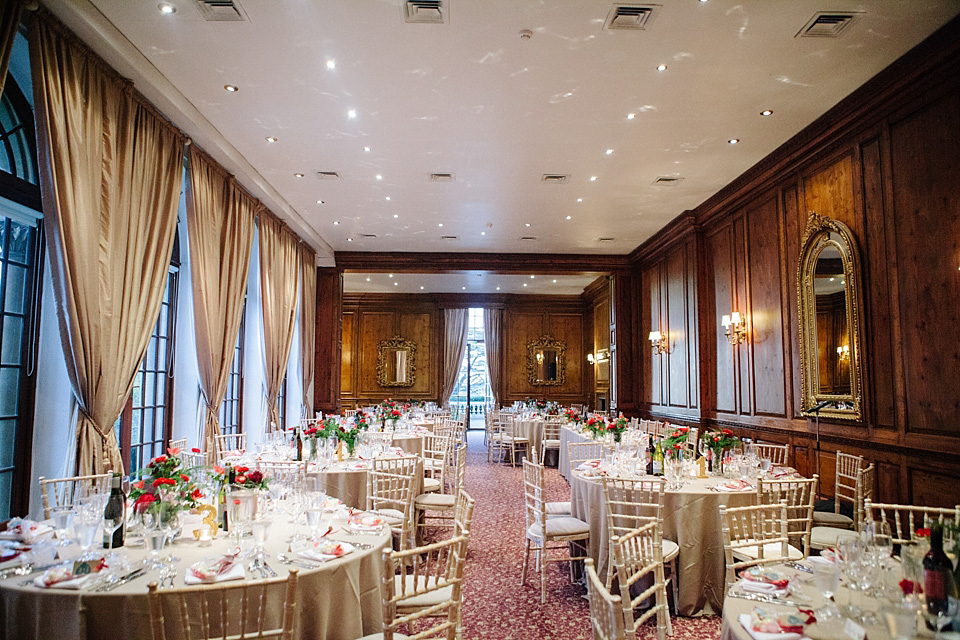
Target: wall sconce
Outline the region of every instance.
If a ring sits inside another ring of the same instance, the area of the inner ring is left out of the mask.
[[[651,331],[648,336],[654,353],[659,355],[660,354],[667,353],[668,349],[668,339],[659,331]]]
[[[746,339],[746,329],[745,322],[742,318],[740,312],[734,311],[729,315],[723,315],[721,323],[725,330],[724,333],[731,345],[741,344]]]
[[[849,361],[850,357],[850,345],[845,345],[837,347],[838,359],[841,361]]]
[[[610,357],[610,352],[606,349],[601,349],[594,353],[587,353],[587,359],[589,363],[594,364],[608,361]]]

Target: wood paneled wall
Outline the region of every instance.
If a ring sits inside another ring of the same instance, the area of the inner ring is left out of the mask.
[[[960,56],[959,21],[955,20],[693,212],[684,215],[633,253],[643,306],[634,341],[657,326],[670,337],[671,353],[655,357],[648,348],[637,350],[642,375],[636,382],[643,413],[712,426],[731,426],[745,435],[793,444],[795,465],[807,474],[816,472],[816,424],[801,415],[797,275],[801,238],[809,210],[842,221],[852,230],[862,257],[865,416],[862,423],[821,421],[821,471],[825,493],[832,493],[835,450],[861,453],[877,465],[881,500],[947,505],[960,502],[956,486],[960,476],[960,165]],[[720,325],[720,317],[736,309],[748,318],[748,337],[742,345],[729,345]]]

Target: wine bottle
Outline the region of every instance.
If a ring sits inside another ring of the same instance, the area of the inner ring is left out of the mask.
[[[229,519],[227,505],[227,485],[233,484],[235,477],[235,472],[231,464],[226,464],[225,479],[224,483],[221,487],[219,499],[219,507],[220,529],[225,532],[229,531]]]
[[[301,436],[301,428],[299,425],[294,428],[294,434],[293,436],[295,440],[294,444],[296,453],[295,454],[295,461],[302,461],[303,457],[303,444]]]
[[[125,503],[126,497],[122,490],[121,481],[121,475],[114,473],[112,478],[111,491],[106,504],[104,512],[104,519],[110,519],[121,518],[121,525],[110,534],[104,531],[103,544],[103,548],[116,548],[124,546],[125,524]]]
[[[655,446],[652,465],[653,467],[652,474],[656,476],[664,476],[664,455],[662,445],[662,441],[658,439]]]
[[[943,526],[936,522],[931,528],[930,541],[930,549],[923,559],[923,585],[927,611],[928,616],[939,616],[946,615],[949,610],[949,599],[957,599],[958,595],[957,585],[954,580],[952,563],[943,550]]]

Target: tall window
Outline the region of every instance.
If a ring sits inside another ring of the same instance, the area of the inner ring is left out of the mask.
[[[41,216],[40,191],[38,186],[33,112],[12,74],[8,75],[0,102],[0,520],[6,520],[12,515],[27,515],[31,479],[29,475],[36,380],[36,333],[39,314],[39,286],[43,247],[41,230],[37,226]]]
[[[222,434],[232,434],[242,432],[242,395],[246,302],[244,302],[244,307],[241,317],[241,321],[232,361],[231,368],[223,401],[221,405],[219,418]]]
[[[279,423],[277,425],[278,429],[286,429],[286,400],[288,376],[285,375],[278,394],[277,403],[277,407]]]
[[[176,311],[179,271],[179,242],[175,240],[174,250],[159,316],[143,359],[134,379],[134,386],[129,400],[115,427],[126,470],[132,473],[144,468],[148,461],[165,452],[171,434],[173,402],[173,359],[175,339]]]
[[[456,407],[463,413],[467,413],[472,417],[482,416],[485,404],[492,395],[489,384],[484,337],[483,308],[470,308],[468,312],[468,334],[467,347],[450,401],[451,407]]]

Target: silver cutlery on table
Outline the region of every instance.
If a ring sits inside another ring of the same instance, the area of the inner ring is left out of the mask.
[[[270,577],[276,577],[277,575],[275,571],[267,564],[265,560],[261,559],[260,562],[261,569],[266,573],[265,577],[269,576]]]
[[[761,602],[769,604],[778,604],[788,606],[794,606],[801,607],[809,605],[809,600],[800,601],[799,599],[780,598],[769,594],[742,591],[732,587],[727,593],[728,597],[732,597],[747,600]]]
[[[361,550],[365,550],[372,549],[375,545],[349,540],[337,539],[333,538],[329,538],[329,541],[333,542],[342,543],[348,544],[356,548]]]
[[[797,569],[806,573],[812,574],[813,570],[810,568],[797,562],[791,561],[787,561],[782,564]]]
[[[148,573],[146,568],[141,567],[126,574],[121,576],[113,575],[108,577],[105,582],[96,587],[93,591],[100,592],[109,592],[138,578]]]
[[[320,564],[303,559],[296,558],[292,558],[280,552],[277,557],[283,564],[292,565],[307,569],[315,569],[321,566]]]

